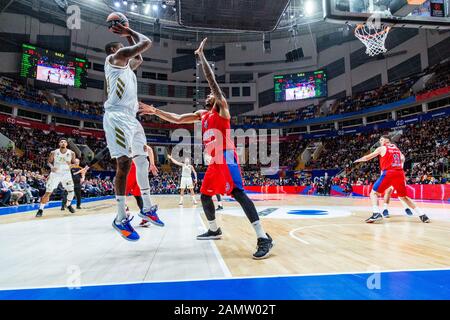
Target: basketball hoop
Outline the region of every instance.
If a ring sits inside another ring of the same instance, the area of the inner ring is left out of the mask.
[[[356,37],[366,46],[366,53],[370,56],[375,56],[382,53],[386,52],[387,50],[385,47],[385,41],[389,32],[391,28],[389,26],[383,25],[378,29],[374,24],[368,22],[365,24],[358,24],[354,32]]]

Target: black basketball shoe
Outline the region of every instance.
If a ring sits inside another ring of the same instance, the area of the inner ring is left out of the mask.
[[[264,259],[268,257],[271,249],[272,249],[274,244],[272,239],[269,234],[266,233],[266,234],[268,238],[258,238],[257,241],[257,250],[253,255],[253,259],[260,260],[260,259]]]
[[[430,219],[424,214],[420,216],[419,215],[420,220],[424,223],[430,223]]]
[[[71,212],[69,213],[75,213],[75,210],[72,206],[72,205],[68,206],[67,205],[67,209]]]
[[[382,215],[379,213],[373,213],[373,215],[369,218],[364,221],[367,223],[373,223],[377,221],[379,221],[383,219]]]
[[[223,206],[219,205],[218,206],[216,209],[216,211],[218,211],[223,210]]]
[[[222,238],[222,233],[220,228],[218,228],[217,231],[213,231],[209,230],[205,233],[197,236],[197,240],[217,240]]]
[[[35,217],[42,217],[43,213],[43,210],[41,209],[40,208],[37,212]]]

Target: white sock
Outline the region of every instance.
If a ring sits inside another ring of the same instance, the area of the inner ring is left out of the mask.
[[[39,207],[39,209],[43,210],[46,204],[41,203]]]
[[[424,214],[420,209],[420,208],[416,206],[416,207],[415,209],[411,209],[416,215],[420,216]]]
[[[152,206],[152,204],[150,196],[150,190],[148,189],[146,190],[141,190],[141,193],[143,201],[143,206],[144,212],[150,210],[150,209]]]
[[[259,238],[268,238],[266,233],[265,232],[261,223],[259,219],[258,221],[253,222],[252,225],[254,228],[258,239]]]
[[[405,209],[408,208],[410,207],[406,204],[407,203],[402,200],[402,199],[398,199],[400,200],[400,202]]]
[[[217,225],[216,220],[211,220],[213,221],[208,221],[209,225],[209,229],[214,232],[218,230],[218,226]]]
[[[222,202],[220,200],[218,203],[219,204],[217,205],[222,207]]]
[[[388,204],[386,203],[384,203],[383,206],[386,211],[388,208]]]
[[[180,204],[183,203],[183,196],[180,196],[179,204],[180,202]]]
[[[380,211],[378,205],[373,205],[373,210],[372,208],[373,213],[380,213]]]
[[[121,223],[122,221],[123,220],[127,218],[126,209],[126,205],[125,201],[126,197],[124,196],[116,196],[117,206],[117,213],[116,220],[115,218],[116,223]]]

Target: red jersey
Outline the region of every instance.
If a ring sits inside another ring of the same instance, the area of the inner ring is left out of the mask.
[[[235,150],[234,144],[231,138],[230,133],[230,119],[223,118],[215,108],[211,108],[213,109],[203,114],[201,118],[202,124],[202,128],[203,142],[205,146],[205,150],[211,157],[215,157],[215,150]]]
[[[387,148],[386,153],[384,156],[379,156],[380,166],[381,171],[390,170],[403,170],[403,167],[401,157],[401,152],[397,147],[396,145],[392,144],[388,144],[384,146]]]

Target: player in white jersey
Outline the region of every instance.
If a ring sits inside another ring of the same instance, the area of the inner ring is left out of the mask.
[[[137,87],[137,80],[134,72],[144,60],[140,54],[150,48],[152,43],[150,39],[143,35],[120,23],[112,25],[111,30],[122,37],[126,37],[130,45],[126,47],[121,42],[113,42],[106,45],[105,50],[107,54],[105,62],[105,72],[107,95],[108,97],[104,105],[105,111],[103,123],[107,144],[111,157],[116,160],[117,166],[115,180],[115,191],[117,203],[117,215],[112,224],[124,239],[131,241],[137,241],[140,237],[130,224],[131,219],[127,217],[125,201],[126,183],[132,160],[136,166],[137,181],[141,190],[144,206],[138,215],[158,226],[165,226],[156,214],[157,206],[153,206],[150,199],[150,186],[148,176],[149,163],[147,158],[146,139],[144,129],[135,116],[138,110]]]
[[[76,158],[75,153],[67,148],[68,143],[66,139],[61,139],[59,143],[59,148],[51,152],[48,161],[48,166],[50,167],[51,171],[46,184],[46,192],[41,200],[39,209],[35,217],[41,217],[45,206],[48,202],[53,190],[57,188],[58,184],[61,183],[64,188],[68,192],[66,206],[71,213],[75,213],[75,209],[72,207],[71,203],[74,196],[74,185],[71,174],[70,165],[74,163]]]
[[[191,194],[194,205],[198,204],[195,198],[194,186],[197,182],[197,174],[194,168],[190,163],[190,159],[185,157],[184,164],[176,160],[170,155],[168,155],[168,159],[174,163],[174,164],[182,167],[182,175],[180,181],[180,196],[179,205],[182,206],[183,204],[183,199],[184,193],[186,188],[188,188]],[[194,174],[194,182],[192,179],[192,174]]]

